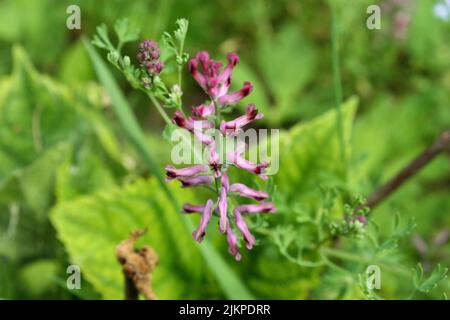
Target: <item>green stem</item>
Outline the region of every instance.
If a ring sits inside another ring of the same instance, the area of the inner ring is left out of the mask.
[[[215,191],[218,196],[220,195],[220,191],[218,190],[220,190],[219,183],[219,178],[215,178]]]
[[[147,92],[148,97],[149,97],[153,104],[157,109],[160,114],[166,123],[167,124],[171,124],[171,120],[161,105],[155,97],[149,92]]]

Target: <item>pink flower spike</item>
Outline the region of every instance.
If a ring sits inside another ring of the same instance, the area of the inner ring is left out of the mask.
[[[198,227],[195,229],[192,235],[194,239],[200,243],[203,239],[205,235],[206,231],[206,228],[208,224],[212,214],[212,210],[213,200],[209,199],[206,204]]]
[[[160,49],[157,43],[153,40],[144,40],[139,46],[139,53],[137,54],[137,58],[141,66],[145,68],[150,75],[155,75],[160,74],[164,66],[163,62],[159,60],[160,56]]]
[[[256,120],[263,118],[263,114],[258,112],[254,104],[248,104],[246,110],[246,114],[239,117],[231,121],[227,122],[222,121],[220,125],[220,131],[224,134],[235,133],[237,129],[239,129],[253,121]]]
[[[220,91],[218,78],[219,70],[221,66],[221,62],[217,62],[210,58],[209,54],[205,51],[200,51],[202,52],[197,53],[196,58],[189,61],[189,70],[194,78],[207,94],[214,98],[216,98]],[[199,66],[201,67],[201,71],[199,70]]]
[[[240,205],[235,209],[238,210],[241,214],[248,213],[273,213],[277,212],[272,202],[263,202],[265,203],[257,204],[252,204]]]
[[[218,203],[219,221],[219,230],[221,233],[225,233],[228,224],[229,224],[227,212],[228,208],[227,207],[227,194],[229,186],[227,173],[223,173],[221,179],[222,186],[220,195]]]
[[[186,118],[181,111],[177,110],[174,114],[172,121],[174,124],[189,131],[193,132],[194,130],[198,130],[209,129],[214,128],[214,124],[211,121],[207,120],[194,120],[191,118]]]
[[[214,103],[212,102],[208,105],[204,105],[204,104],[197,106],[192,106],[192,116],[196,118],[206,118],[209,116],[215,115],[214,114],[215,109],[214,107]]]
[[[187,203],[183,205],[183,212],[187,214],[195,213],[199,213],[204,211],[205,205],[194,205]]]
[[[234,256],[237,261],[240,261],[241,257],[238,246],[237,241],[238,240],[236,235],[232,230],[228,224],[227,228],[226,233],[227,231],[227,240],[229,247],[229,253]]]
[[[222,187],[225,188],[226,192],[230,191],[229,190],[229,181],[227,173],[225,173],[227,172],[223,173],[221,180]]]
[[[207,172],[209,171],[209,167],[206,165],[195,165],[190,167],[180,168],[178,169],[171,165],[169,165],[165,167],[166,173],[166,182],[168,182],[175,178],[182,177],[192,176],[198,174],[198,173]]]
[[[234,68],[239,62],[239,58],[237,54],[231,52],[227,54],[227,59],[228,63],[227,65],[219,75],[218,78],[219,82],[223,84],[228,81],[230,81],[232,71]]]
[[[239,58],[237,54],[233,53],[228,53],[227,56],[228,64],[218,76],[218,81],[221,86],[220,89],[218,96],[222,96],[226,94],[231,84],[232,72],[232,71],[239,61]]]
[[[264,162],[258,163],[256,164],[249,161],[240,156],[236,151],[235,153],[229,154],[227,156],[227,160],[234,163],[235,165],[241,169],[248,171],[257,175],[264,180],[268,180],[268,177],[264,175],[265,170],[268,166],[268,162]]]
[[[251,250],[256,241],[255,237],[251,234],[246,223],[241,214],[237,209],[234,209],[234,215],[236,227],[239,229],[242,234],[248,250]]]
[[[193,77],[197,82],[203,90],[207,91],[206,90],[206,80],[203,74],[200,73],[198,69],[198,61],[194,59],[190,59],[188,63],[189,72],[190,72]]]
[[[204,176],[184,177],[180,177],[179,180],[182,184],[182,188],[187,187],[203,185],[208,185],[212,183],[212,179],[211,176],[203,175]]]
[[[218,104],[219,106],[230,105],[234,105],[238,103],[241,100],[250,94],[253,89],[253,85],[250,82],[246,81],[241,89],[237,91],[226,94],[223,95],[218,98]]]
[[[221,170],[220,172],[221,167],[219,155],[217,153],[215,149],[215,143],[211,143],[209,147],[210,147],[210,157],[209,162],[210,166],[213,171],[213,175],[217,180],[217,178],[221,177]]]
[[[195,137],[201,142],[206,145],[210,145],[214,143],[214,139],[212,137],[205,134],[198,130],[194,130],[193,132]]]
[[[268,198],[268,193],[264,190],[255,190],[243,184],[239,183],[231,184],[230,191],[233,192],[239,193],[239,195],[244,197],[251,198],[252,198],[258,201],[261,201]]]

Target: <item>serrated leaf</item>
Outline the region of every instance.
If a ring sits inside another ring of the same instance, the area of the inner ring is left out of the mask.
[[[179,212],[175,212],[173,208],[167,205],[165,196],[155,179],[147,181],[139,181],[121,188],[108,189],[91,196],[80,198],[74,201],[61,203],[52,210],[51,219],[73,262],[80,265],[84,277],[107,299],[122,299],[124,283],[120,265],[116,260],[114,252],[116,246],[123,240],[127,238],[130,232],[136,229],[148,228],[147,234],[141,239],[140,244],[146,244],[152,246],[160,256],[160,263],[154,276],[154,286],[157,296],[162,299],[191,298],[197,298],[201,296],[200,287],[205,279],[205,272],[203,262],[195,243],[185,229]],[[176,192],[178,200],[192,201],[194,195],[190,192],[178,192]]]

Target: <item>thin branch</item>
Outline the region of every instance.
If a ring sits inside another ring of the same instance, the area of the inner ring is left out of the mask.
[[[127,274],[124,270],[123,275],[124,273],[125,290],[124,288],[125,294],[124,292],[125,298],[125,300],[138,300],[139,298],[139,292],[134,283],[133,279],[127,275]]]
[[[420,170],[442,152],[450,150],[450,128],[441,134],[436,140],[405,167],[401,171],[385,184],[369,196],[366,204],[364,205],[372,209],[384,200],[402,185],[410,178],[420,171]]]

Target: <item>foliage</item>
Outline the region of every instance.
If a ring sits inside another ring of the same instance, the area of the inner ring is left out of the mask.
[[[135,228],[149,228],[139,243],[154,247],[162,259],[155,275],[155,288],[159,298],[376,299],[441,299],[449,294],[450,283],[447,276],[449,242],[445,236],[450,224],[449,169],[448,155],[440,155],[378,206],[367,212],[362,201],[400,170],[437,137],[442,130],[450,128],[449,22],[432,16],[435,0],[411,1],[414,5],[402,12],[410,17],[404,37],[396,37],[396,11],[382,11],[382,30],[369,30],[365,27],[366,7],[373,2],[364,0],[350,6],[344,1],[174,1],[111,1],[22,0],[0,2],[0,199],[0,298],[119,299],[123,297],[123,279],[113,248]],[[203,201],[206,193],[168,188],[162,184],[162,166],[171,154],[167,138],[171,134],[170,113],[198,103],[198,89],[187,75],[186,60],[199,50],[207,50],[220,57],[233,50],[242,58],[232,81],[238,85],[249,79],[255,86],[251,101],[265,114],[264,126],[280,129],[280,171],[266,185],[243,174],[241,179],[254,188],[268,188],[279,211],[276,215],[250,218],[249,223],[259,242],[238,264],[224,254],[222,235],[211,236],[211,241],[198,246],[189,237],[197,218],[181,216],[178,203],[185,199]],[[161,46],[164,71],[152,79],[154,86],[144,86],[146,74],[136,61],[137,41],[142,37],[156,39]],[[335,6],[338,21],[337,42],[345,102],[341,106],[341,126],[334,105],[331,57],[330,4]],[[66,266],[75,263],[82,267],[82,290],[66,289]],[[82,30],[65,29],[66,7],[72,4],[81,5]],[[381,290],[366,287],[368,265],[379,265],[382,275]],[[113,67],[109,69],[87,39],[92,39]],[[427,253],[413,239],[426,239]],[[439,236],[439,246],[432,242]]]

